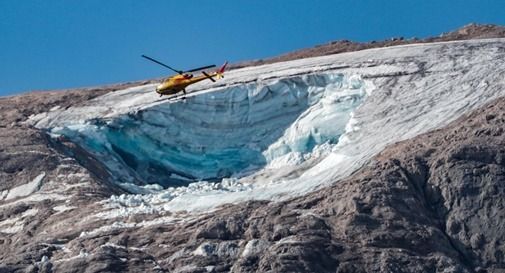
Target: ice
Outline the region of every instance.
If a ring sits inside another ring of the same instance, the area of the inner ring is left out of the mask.
[[[304,161],[304,154],[309,153],[320,145],[331,143],[336,144],[340,136],[344,133],[346,125],[352,112],[362,101],[366,93],[363,82],[357,75],[347,78],[328,80],[323,92],[317,92],[319,99],[308,98],[315,102],[303,113],[297,118],[277,141],[268,147],[263,153],[268,163],[270,168],[278,168],[284,165],[297,165]],[[339,77],[338,76],[332,75],[334,79]]]
[[[205,211],[225,203],[236,203],[248,200],[280,200],[303,194],[338,181],[356,171],[388,145],[443,126],[484,104],[505,95],[505,38],[390,47],[251,67],[229,71],[223,80],[213,83],[200,82],[190,88],[191,93],[186,101],[171,102],[159,99],[153,91],[154,85],[141,86],[110,93],[95,99],[85,106],[60,109],[32,117],[28,123],[50,130],[53,135],[64,134],[93,152],[116,175],[118,184],[129,189],[133,194],[112,197],[104,203],[104,211],[96,213],[97,218],[116,218],[138,213],[162,213],[166,211]],[[159,184],[164,187],[144,188],[138,181]],[[206,180],[230,176],[217,183]]]
[[[44,172],[40,174],[30,182],[13,188],[9,190],[7,194],[3,194],[1,195],[5,196],[5,200],[8,200],[16,198],[21,197],[27,196],[35,192],[40,189],[41,186],[44,178],[46,174]]]
[[[192,97],[186,101],[156,104],[138,111],[120,115],[111,120],[98,117],[84,120],[80,118],[51,128],[50,133],[54,135],[64,135],[85,147],[107,166],[123,187],[133,193],[147,193],[143,190],[129,185],[134,181],[161,185],[165,187],[186,185],[190,182],[201,180],[219,180],[225,177],[239,177],[263,167],[271,161],[275,161],[275,166],[281,167],[282,159],[276,161],[277,157],[289,158],[297,157],[296,165],[304,161],[304,155],[309,153],[317,146],[328,142],[335,144],[345,128],[350,112],[360,104],[365,94],[363,81],[357,76],[349,76],[338,73],[305,74],[303,75],[265,81],[260,84],[254,83],[220,87],[211,92]],[[133,104],[121,102],[116,105],[120,107]],[[295,164],[292,159],[287,164]]]

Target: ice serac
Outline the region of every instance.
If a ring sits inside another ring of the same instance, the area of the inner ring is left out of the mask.
[[[35,126],[49,130],[53,135],[64,135],[87,148],[114,173],[118,183],[127,183],[129,189],[143,194],[110,198],[110,205],[121,207],[120,213],[142,212],[146,208],[158,210],[200,210],[228,202],[239,202],[251,199],[279,199],[305,193],[343,178],[355,171],[388,145],[443,126],[489,101],[505,95],[505,39],[490,39],[381,48],[233,70],[221,81],[214,83],[201,83],[194,85],[187,100],[175,102],[159,99],[153,91],[153,85],[132,88],[104,95],[89,102],[87,106],[56,110],[32,117],[31,121]],[[164,188],[134,186],[135,181],[162,184]],[[218,184],[199,180],[221,180]],[[170,185],[188,185],[175,188]]]
[[[179,186],[195,180],[214,180],[232,176],[240,176],[258,169],[280,157],[287,158],[296,157],[298,162],[303,161],[303,157],[319,145],[336,143],[343,132],[351,111],[361,102],[365,94],[363,81],[358,77],[350,77],[337,73],[322,73],[295,76],[256,83],[220,87],[214,91],[191,97],[187,99],[156,104],[138,111],[119,115],[107,121],[100,117],[90,119],[81,124],[68,124],[51,129],[52,134],[61,134],[75,140],[91,151],[107,165],[119,182],[132,182],[136,180],[150,184],[154,183],[166,186]]]

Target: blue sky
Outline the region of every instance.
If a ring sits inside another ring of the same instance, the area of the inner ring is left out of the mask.
[[[176,68],[185,69],[214,63],[218,65],[225,60],[234,61],[264,58],[334,40],[347,39],[358,41],[379,40],[395,36],[414,37],[423,37],[453,30],[471,22],[500,24],[505,26],[505,0],[437,0],[410,1],[390,0],[385,1],[373,0],[304,0],[266,0],[244,1],[239,0],[199,1],[137,1],[129,0],[115,1],[92,0],[82,1],[66,0],[24,1],[6,0],[0,2],[0,96],[32,90],[60,89],[129,81],[158,77],[171,73],[166,70],[139,57],[144,54],[157,58]]]

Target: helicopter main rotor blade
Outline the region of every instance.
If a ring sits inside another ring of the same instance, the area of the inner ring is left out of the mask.
[[[210,65],[202,67],[201,67],[185,71],[183,72],[192,72],[206,69],[216,67],[216,65]]]
[[[140,56],[151,61],[167,68],[179,74],[183,74],[185,72],[178,70],[177,70],[171,67],[156,60],[152,58],[145,55],[142,55]]]
[[[213,76],[211,76],[207,73],[204,71],[201,72],[209,79],[213,82],[217,82],[211,77]]]

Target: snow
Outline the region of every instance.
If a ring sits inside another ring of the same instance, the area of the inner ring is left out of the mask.
[[[61,106],[59,105],[57,105],[53,107],[48,111],[55,111],[61,108]]]
[[[233,242],[228,242],[223,242],[218,243],[208,242],[204,242],[195,249],[192,254],[196,256],[201,256],[208,257],[216,255],[220,257],[230,257],[234,258],[238,256],[240,248],[237,243]]]
[[[44,172],[40,174],[30,182],[13,188],[9,190],[5,197],[5,200],[8,200],[16,198],[21,197],[27,196],[39,190],[42,184],[44,178],[46,174]],[[2,193],[2,197],[6,194]]]
[[[248,241],[244,248],[244,249],[241,255],[243,257],[245,257],[257,255],[262,252],[266,250],[269,246],[269,245],[268,241],[263,240],[259,239],[253,239],[249,241]]]
[[[13,234],[18,232],[22,230],[24,226],[24,222],[23,220],[28,217],[36,215],[38,213],[38,209],[33,208],[25,211],[18,216],[9,218],[0,222],[0,232]]]
[[[187,101],[168,101],[157,96],[152,85],[140,86],[106,94],[91,101],[85,106],[60,109],[32,117],[29,122],[39,128],[49,129],[52,135],[63,134],[90,150],[117,176],[117,184],[135,194],[112,197],[104,203],[105,211],[97,213],[97,217],[110,218],[126,216],[137,213],[159,213],[165,211],[204,211],[225,203],[235,203],[253,199],[280,200],[306,193],[344,178],[357,170],[388,145],[443,126],[474,109],[505,94],[505,39],[480,40],[411,45],[375,49],[239,69],[228,72],[224,79],[215,83],[202,82],[190,87]],[[138,181],[162,185],[146,187],[132,184]],[[206,181],[212,178],[221,178],[219,184]]]
[[[184,221],[188,221],[188,218],[179,218],[171,216],[162,216],[155,219],[144,221],[138,223],[132,222],[116,221],[109,225],[104,225],[92,230],[86,231],[81,232],[79,237],[88,238],[94,237],[106,233],[110,233],[114,232],[118,230],[136,228],[147,227],[165,224],[170,223],[176,223]],[[82,222],[86,222],[90,220],[86,218]],[[142,213],[146,213],[144,210]],[[113,218],[112,216],[108,218]]]
[[[54,206],[52,209],[58,213],[59,213],[71,210],[78,208],[74,206],[61,205],[57,205],[59,206]]]
[[[127,250],[127,247],[119,245],[109,242],[105,243],[105,244],[100,246],[101,248],[108,247],[116,248],[121,249]]]
[[[5,203],[0,205],[0,209],[7,207],[15,206],[16,205],[22,203],[35,203],[40,202],[46,200],[57,201],[64,200],[68,200],[70,197],[66,195],[54,193],[41,193],[37,192],[30,195],[8,202]]]
[[[19,232],[23,230],[24,225],[20,223],[20,224],[13,225],[9,227],[0,229],[0,232],[11,234],[14,234]]]
[[[96,236],[100,234],[108,232],[112,232],[116,230],[123,229],[133,228],[137,225],[134,223],[115,222],[111,225],[108,225],[95,229],[91,231],[84,231],[78,236],[81,238],[88,238]]]
[[[50,260],[49,259],[48,257],[44,255],[41,259],[39,263],[43,263],[41,264],[46,263]]]
[[[0,205],[0,209],[16,206],[16,205],[21,203],[30,204],[41,202],[45,200],[50,200],[54,202],[61,201],[69,203],[73,195],[82,195],[82,188],[88,188],[92,179],[85,169],[77,164],[72,166],[71,165],[61,164],[56,168],[56,172],[49,175],[42,173],[29,183],[20,186],[11,190],[17,195],[22,192],[24,196],[20,196],[9,200]],[[69,210],[72,206],[60,205],[52,208],[58,213]],[[0,194],[6,196],[9,192],[5,191],[4,194]]]

